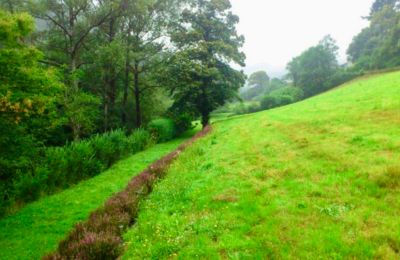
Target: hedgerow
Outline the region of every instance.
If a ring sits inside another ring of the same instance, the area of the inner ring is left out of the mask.
[[[139,129],[128,136],[121,130],[117,130],[94,136],[89,139],[71,143],[61,147],[46,148],[38,158],[32,158],[32,169],[27,172],[16,172],[15,176],[6,183],[2,183],[2,189],[0,193],[0,214],[5,212],[9,207],[16,203],[24,203],[35,200],[43,194],[49,194],[59,190],[64,189],[83,180],[97,175],[114,164],[117,161],[131,154],[133,154],[144,149],[154,142],[151,135],[148,131]]]

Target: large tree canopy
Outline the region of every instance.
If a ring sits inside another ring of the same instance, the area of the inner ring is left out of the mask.
[[[236,28],[239,18],[230,11],[231,5],[229,0],[195,0],[184,11],[179,26],[173,35],[172,41],[179,50],[171,59],[171,64],[168,69],[170,78],[166,80],[172,91],[175,102],[174,108],[183,110],[188,108],[202,116],[203,127],[209,123],[209,116],[211,112],[231,98],[237,95],[237,90],[244,84],[245,78],[243,72],[235,70],[231,66],[232,62],[244,67],[245,55],[240,50],[244,42],[244,37],[237,34]]]

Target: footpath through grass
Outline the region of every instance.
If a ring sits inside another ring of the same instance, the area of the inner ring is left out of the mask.
[[[400,73],[396,72],[360,79],[327,93],[293,105],[255,114],[227,119],[216,124],[212,134],[187,149],[171,167],[166,178],[155,186],[153,193],[142,204],[137,223],[125,236],[126,253],[122,259],[190,259],[194,258],[215,259],[354,259],[400,259]]]
[[[115,164],[112,168],[97,176],[60,193],[40,200],[27,206],[16,214],[1,220],[0,221],[0,259],[39,259],[44,255],[56,249],[58,242],[64,238],[71,229],[75,223],[87,219],[89,213],[100,206],[113,194],[122,190],[127,184],[132,177],[140,173],[149,165],[175,149],[194,133],[194,131],[182,138],[166,143],[156,145],[142,152],[136,154]]]

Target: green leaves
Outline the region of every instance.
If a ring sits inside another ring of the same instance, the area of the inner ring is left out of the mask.
[[[0,37],[1,45],[9,47],[17,46],[21,45],[21,38],[26,36],[33,31],[34,25],[33,18],[26,13],[12,14],[0,10]]]
[[[191,7],[182,12],[181,26],[172,34],[172,40],[179,50],[171,60],[167,73],[171,77],[165,80],[173,95],[175,101],[173,109],[184,110],[194,109],[196,113],[201,114],[203,125],[208,124],[209,114],[228,100],[236,95],[237,90],[244,84],[244,74],[232,68],[230,63],[235,63],[243,66],[245,57],[240,50],[245,38],[238,35],[235,28],[239,19],[229,11],[231,6],[229,0],[193,1]]]
[[[399,1],[387,0],[376,0],[371,10],[371,14],[368,18],[370,22],[369,26],[361,31],[353,40],[347,52],[351,61],[355,64],[355,68],[361,70],[373,70],[400,66],[400,48],[398,41],[400,34],[399,23],[400,25],[400,13],[398,7],[396,10],[395,6],[399,4]]]

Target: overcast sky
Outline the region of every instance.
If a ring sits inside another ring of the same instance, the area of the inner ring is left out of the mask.
[[[346,62],[346,51],[353,37],[369,24],[361,17],[367,15],[374,0],[231,0],[233,7],[233,12],[240,16],[239,32],[245,36],[246,42],[243,50],[247,56],[247,66],[245,71],[249,73],[261,69],[266,70],[272,76],[279,76],[283,73],[288,62],[307,48],[317,44],[325,35],[330,34],[336,39],[340,48],[340,62]]]

